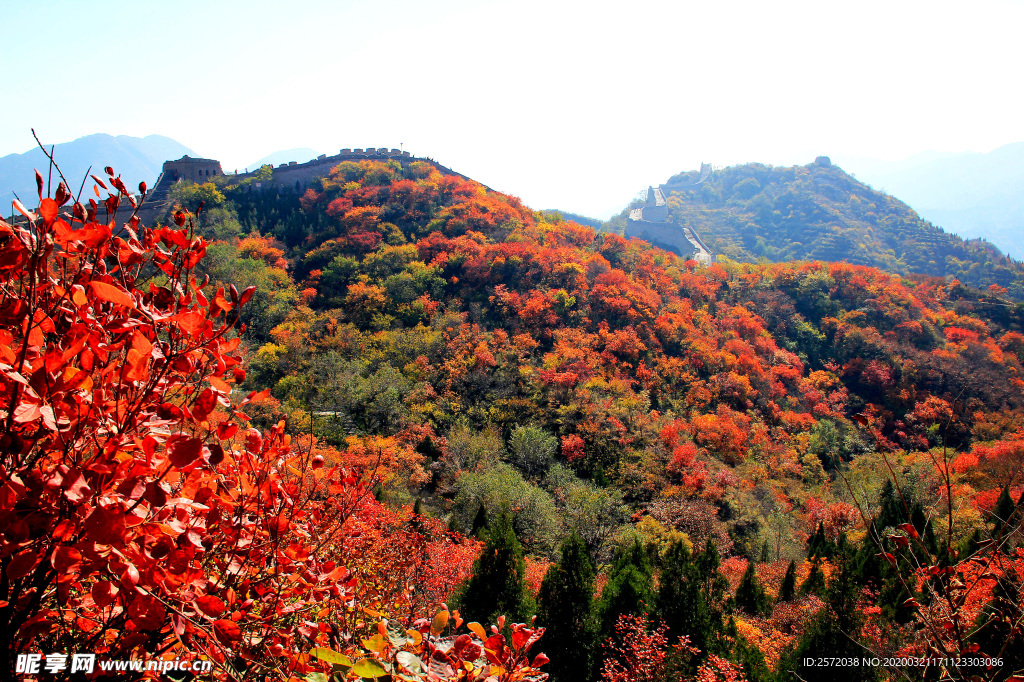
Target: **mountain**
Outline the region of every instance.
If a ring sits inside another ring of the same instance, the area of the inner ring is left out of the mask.
[[[986,287],[995,284],[1009,289],[1015,298],[1024,298],[1024,266],[1002,255],[995,247],[980,240],[966,241],[926,221],[900,200],[862,183],[822,156],[807,166],[781,167],[751,164],[721,169],[701,185],[685,187],[697,181],[697,172],[678,174],[662,186],[668,197],[670,220],[696,230],[716,253],[744,262],[806,260],[842,261],[876,267],[893,273],[954,277],[971,286]]]
[[[549,209],[541,211],[547,218],[554,218],[558,215],[563,219],[594,228],[596,230],[601,230],[604,226],[606,221],[566,211],[555,209]]]
[[[276,151],[248,165],[246,168],[251,171],[259,168],[265,165],[275,166],[293,161],[303,163],[317,157],[321,153],[309,148],[296,148],[294,149]]]
[[[917,211],[923,218],[965,238],[983,238],[999,247],[1004,253],[1018,259],[1024,259],[1024,142],[1017,142],[986,153],[950,154],[927,152],[899,162],[879,162],[875,160],[851,158],[843,164],[861,180],[900,198]]]
[[[141,180],[153,187],[159,175],[164,161],[178,158],[190,152],[189,148],[170,138],[158,135],[151,135],[141,138],[122,135],[94,134],[65,143],[56,144],[53,154],[65,177],[74,186],[69,189],[76,193],[87,170],[92,166],[92,172],[102,176],[103,167],[110,165],[130,189],[136,187]],[[33,181],[33,170],[38,169],[46,180],[48,173],[48,161],[42,150],[36,148],[21,154],[11,154],[0,158],[0,202],[8,209],[15,192],[26,204],[34,206],[36,202],[36,188]]]

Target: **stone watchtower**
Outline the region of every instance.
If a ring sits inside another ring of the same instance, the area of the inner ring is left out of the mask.
[[[172,181],[182,179],[197,183],[207,182],[211,177],[224,175],[220,162],[212,159],[193,158],[186,155],[179,159],[171,161],[165,161],[163,165],[163,176]]]

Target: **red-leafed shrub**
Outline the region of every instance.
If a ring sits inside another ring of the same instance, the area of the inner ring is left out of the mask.
[[[358,580],[344,563],[346,523],[365,495],[356,474],[342,466],[325,466],[323,456],[292,444],[282,421],[261,434],[232,401],[232,384],[244,379],[235,331],[238,311],[254,291],[208,290],[192,275],[207,250],[189,215],[176,214],[174,227],[146,228],[133,216],[125,226],[97,218],[97,205],[73,202],[63,182],[53,198],[44,198],[39,174],[40,204],[37,214],[16,203],[23,217],[12,225],[0,220],[0,538],[0,633],[0,675],[11,679],[19,652],[90,652],[102,659],[148,658],[164,654],[211,658],[223,679],[277,679],[328,668],[321,658],[308,656],[315,647],[352,647],[339,624],[358,609]],[[136,202],[108,167],[110,193],[105,207],[109,216],[121,201]],[[502,663],[527,666],[515,655]]]

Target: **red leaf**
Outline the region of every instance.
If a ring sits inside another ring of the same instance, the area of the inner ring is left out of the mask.
[[[217,425],[217,435],[220,440],[229,440],[238,430],[238,425],[232,422],[223,422]]]
[[[91,595],[97,606],[103,608],[113,603],[120,590],[117,586],[110,582],[105,580],[100,580],[94,584],[91,590]]]
[[[162,627],[166,610],[158,600],[149,595],[137,594],[129,606],[128,613],[131,619],[140,630],[156,630]]]
[[[66,574],[71,570],[80,566],[82,558],[81,553],[72,547],[60,546],[56,548],[51,556],[51,566],[60,574]]]
[[[207,318],[201,313],[197,311],[187,311],[174,316],[170,319],[179,324],[182,330],[190,336],[194,336],[203,330],[208,323]]]
[[[80,503],[92,495],[92,491],[80,470],[76,469],[72,469],[65,475],[63,483],[65,490],[64,494],[67,499],[74,503]]]
[[[39,213],[47,224],[52,224],[58,214],[58,207],[57,202],[47,196],[41,200],[39,208]]]
[[[217,597],[209,595],[197,597],[195,602],[200,611],[213,618],[221,616],[225,611],[226,607],[223,601]]]
[[[529,639],[531,634],[521,629],[512,631],[512,646],[516,651],[520,651]]]
[[[57,526],[53,532],[53,537],[59,541],[65,541],[71,538],[75,533],[75,524],[68,519],[63,519]]]
[[[213,626],[216,638],[221,642],[229,645],[240,640],[242,635],[240,628],[236,623],[230,620],[221,619],[214,622]]]
[[[249,286],[241,295],[239,301],[239,306],[245,305],[252,297],[255,292],[255,286]]]
[[[14,556],[6,568],[6,573],[9,579],[13,580],[17,580],[26,576],[33,570],[39,561],[40,557],[37,551],[30,549],[22,552]]]
[[[35,404],[26,404],[24,403],[15,408],[14,413],[14,421],[20,423],[27,423],[38,419],[41,415],[39,406]]]
[[[89,283],[95,296],[101,300],[129,307],[134,307],[134,301],[131,296],[122,290],[110,284],[99,281],[92,281]]]
[[[223,447],[216,443],[212,443],[207,446],[207,450],[209,451],[208,463],[215,466],[220,464],[224,459],[224,451]]]
[[[35,221],[38,216],[34,213],[26,208],[19,200],[16,199],[12,202],[15,209],[25,217],[31,221]]]
[[[211,389],[207,388],[202,391],[192,407],[193,416],[199,421],[205,421],[211,412],[215,409],[217,402],[217,395]]]
[[[173,466],[180,468],[186,467],[196,461],[202,455],[202,441],[197,438],[189,438],[175,441],[169,448],[169,458]]]

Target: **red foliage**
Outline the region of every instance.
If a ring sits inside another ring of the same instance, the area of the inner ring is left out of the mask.
[[[618,616],[615,626],[615,634],[602,645],[607,651],[600,678],[605,682],[655,682],[663,671],[665,658],[668,653],[668,641],[665,635],[666,626],[662,624],[652,629],[644,617],[625,614]],[[672,648],[682,652],[697,653],[696,649],[690,646],[688,637],[684,637]]]
[[[562,437],[561,446],[562,455],[570,463],[580,460],[584,457],[584,442],[582,438],[575,434],[570,434]]]
[[[225,676],[258,678],[299,675],[324,666],[307,655],[312,647],[348,646],[337,623],[358,625],[359,599],[374,587],[368,579],[360,583],[342,560],[356,562],[353,526],[384,528],[384,513],[374,509],[356,475],[342,466],[325,466],[321,452],[294,447],[281,422],[265,433],[246,426],[249,418],[231,402],[232,382],[244,378],[234,330],[238,311],[254,290],[205,292],[192,273],[207,249],[188,215],[176,215],[176,227],[145,229],[133,217],[125,227],[95,222],[95,208],[76,204],[63,216],[57,201],[42,197],[39,216],[23,210],[26,220],[14,226],[0,220],[0,453],[0,628],[6,633],[0,668],[13,671],[15,655],[29,651],[92,651],[106,658],[150,657],[167,653],[182,657],[209,656]],[[407,528],[401,566],[411,559],[421,563],[419,592],[389,606],[420,607],[441,597],[464,573],[476,548],[438,533],[437,524],[423,521],[418,532]],[[513,680],[536,671],[523,657],[540,632],[513,625],[513,647],[489,638],[485,647],[508,672],[499,679]],[[110,177],[119,192],[107,200],[112,209],[123,198],[133,201],[118,178]],[[382,557],[376,565],[393,577],[404,575]],[[263,398],[265,393],[250,395],[241,405]]]

